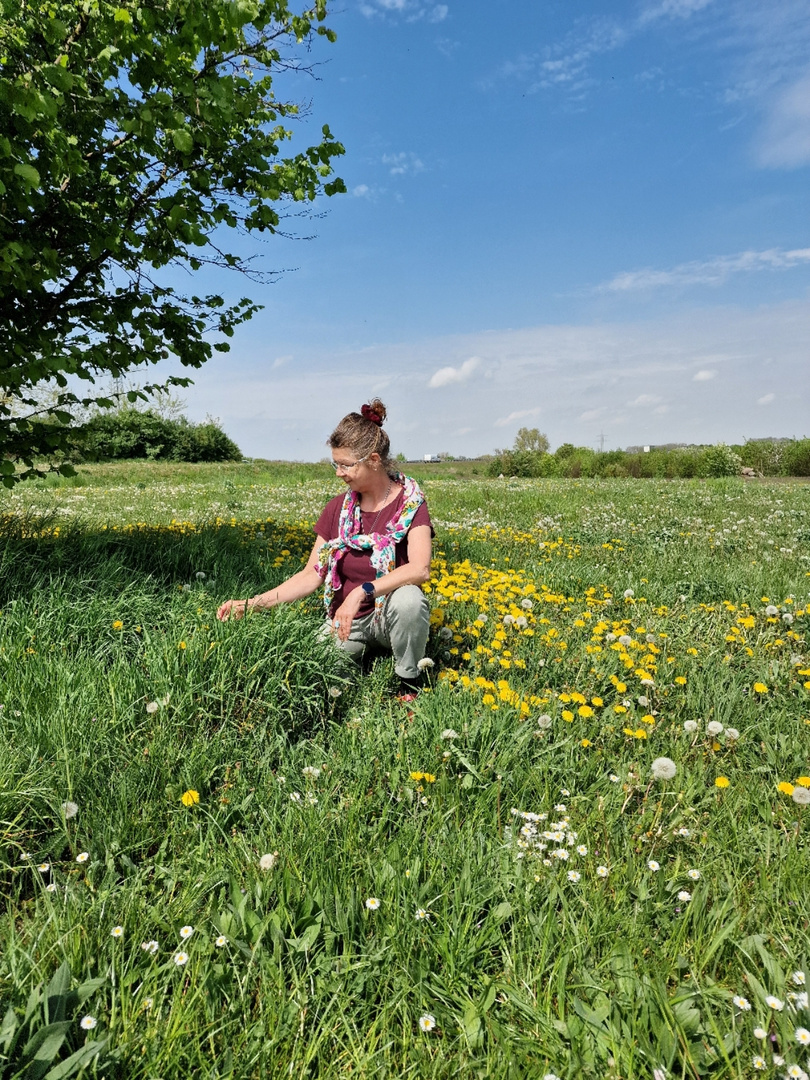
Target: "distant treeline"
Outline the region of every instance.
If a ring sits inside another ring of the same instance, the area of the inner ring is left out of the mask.
[[[810,438],[798,440],[752,440],[740,445],[725,445],[651,448],[649,452],[624,450],[598,451],[568,443],[562,445],[553,453],[516,449],[500,451],[490,462],[487,468],[489,476],[554,477],[633,477],[656,478],[704,478],[740,475],[745,468],[765,476],[810,476]]]
[[[185,462],[211,462],[240,461],[243,457],[238,447],[223,431],[217,421],[211,418],[202,423],[194,423],[181,416],[172,418],[162,416],[151,410],[124,408],[94,415],[75,431],[76,460],[87,462],[101,462],[132,459],[140,459]]]

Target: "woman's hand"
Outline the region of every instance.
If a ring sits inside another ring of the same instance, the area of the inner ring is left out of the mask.
[[[353,621],[356,617],[365,596],[364,591],[358,587],[351,591],[335,613],[332,621],[333,631],[341,641],[347,641],[350,635]]]
[[[240,619],[246,614],[249,609],[249,600],[232,599],[223,603],[219,608],[216,616],[219,621],[227,621],[230,619]]]

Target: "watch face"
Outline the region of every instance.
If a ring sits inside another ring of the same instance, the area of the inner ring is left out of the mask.
[[[369,582],[364,582],[361,587],[368,597],[373,597],[374,595],[375,589],[373,584]]]

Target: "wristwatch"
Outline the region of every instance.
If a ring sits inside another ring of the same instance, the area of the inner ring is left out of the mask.
[[[371,582],[363,582],[360,587],[369,599],[374,599],[376,596],[375,585]]]

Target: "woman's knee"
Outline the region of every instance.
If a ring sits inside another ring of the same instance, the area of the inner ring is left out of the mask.
[[[417,585],[405,585],[398,588],[389,595],[387,616],[396,618],[405,621],[418,621],[424,618],[429,618],[429,606],[426,596]]]

